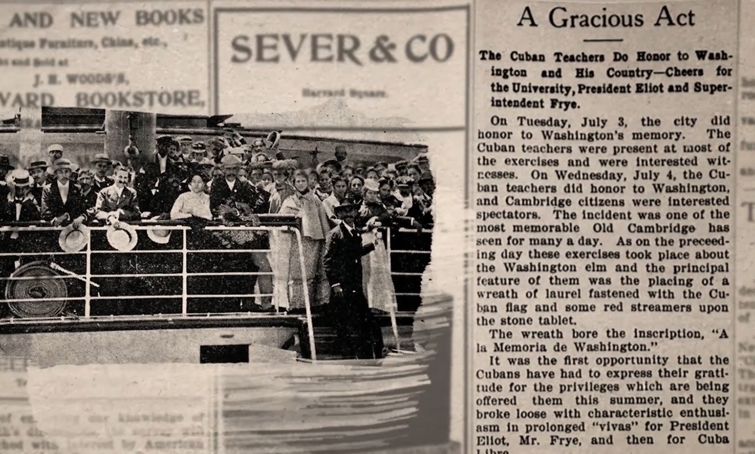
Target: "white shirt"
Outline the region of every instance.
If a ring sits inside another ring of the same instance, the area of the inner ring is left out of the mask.
[[[167,168],[167,162],[168,158],[167,154],[164,158],[158,155],[158,159],[159,163],[160,171],[161,174],[165,173]]]
[[[64,184],[59,181],[57,183],[63,204],[66,204],[69,192],[70,185],[70,181]]]
[[[233,191],[235,186],[236,181],[235,179],[232,181],[226,180],[226,182],[230,190]]]
[[[210,203],[209,196],[205,193],[194,193],[190,191],[178,196],[170,212],[171,219],[181,219],[186,217],[182,215],[190,215],[211,220],[212,216],[210,209]]]

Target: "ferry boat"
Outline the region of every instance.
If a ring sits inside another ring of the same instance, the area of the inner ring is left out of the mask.
[[[255,278],[274,273],[260,271],[250,264],[250,254],[270,254],[266,241],[229,242],[215,241],[225,235],[246,235],[253,239],[275,234],[291,236],[302,270],[304,262],[299,221],[293,216],[259,215],[259,222],[229,226],[213,222],[200,228],[172,221],[146,221],[131,223],[136,234],[136,247],[129,251],[115,250],[107,241],[107,226],[93,224],[81,249],[74,252],[63,250],[59,240],[62,228],[44,224],[17,223],[0,227],[3,240],[0,249],[0,345],[4,355],[28,357],[41,364],[138,363],[186,362],[190,363],[339,360],[331,345],[334,333],[308,299],[306,288],[302,290],[304,311],[296,312],[283,307],[263,308],[262,300],[273,295],[260,293],[254,284]],[[230,116],[179,116],[105,111],[97,109],[44,108],[42,119],[42,144],[63,143],[68,158],[74,159],[105,150],[115,158],[129,140],[146,150],[152,150],[155,135],[189,136],[198,141],[227,133],[229,126],[246,138],[266,137],[268,132],[250,129],[229,122]],[[397,304],[374,311],[381,325],[387,351],[412,350],[412,324],[421,300],[422,275],[430,260],[432,230],[387,228],[383,232]],[[320,154],[326,159],[338,143],[359,151],[348,157],[358,162],[387,161],[410,158],[427,149],[421,145],[289,135],[282,135],[279,149],[289,157],[309,159]],[[159,244],[152,239],[156,233],[169,239]],[[136,140],[132,132],[136,123],[141,130]]]

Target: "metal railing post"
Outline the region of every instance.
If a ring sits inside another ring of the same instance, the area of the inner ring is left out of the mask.
[[[310,353],[312,362],[316,361],[316,352],[312,316],[308,291],[306,268],[304,261],[304,253],[301,232],[297,229],[293,229],[296,237],[299,253],[299,262],[301,271],[304,301],[306,314]]]
[[[91,233],[88,237],[86,248],[86,254],[85,285],[85,310],[84,314],[85,318],[90,318],[91,312]]]
[[[188,255],[187,246],[187,230],[182,228],[182,297],[182,316],[187,316],[188,311],[187,274],[187,253]]]
[[[396,314],[397,306],[397,298],[395,292],[395,288],[393,285],[392,262],[392,257],[391,236],[392,232],[390,227],[386,228],[387,242],[388,274],[391,281],[391,286],[394,290],[390,302],[390,312],[389,312],[392,329],[396,345],[396,350],[400,352],[400,342],[397,324]]]

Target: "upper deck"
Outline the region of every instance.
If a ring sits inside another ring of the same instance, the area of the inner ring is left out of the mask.
[[[294,335],[300,336],[300,356],[316,358],[319,343],[328,336],[327,327],[317,326],[322,308],[311,305],[304,280],[297,283],[306,289],[297,293],[305,299],[291,304],[304,310],[279,305],[274,293],[263,293],[257,280],[271,277],[275,286],[281,285],[274,270],[260,270],[251,258],[256,254],[268,255],[280,252],[270,248],[270,235],[288,235],[298,250],[299,266],[304,267],[298,220],[294,216],[260,215],[258,225],[225,225],[210,223],[200,226],[173,221],[158,221],[133,223],[138,238],[133,250],[117,250],[107,240],[107,226],[89,225],[86,243],[78,251],[64,250],[59,241],[61,228],[42,224],[15,224],[0,227],[3,245],[0,259],[3,311],[0,321],[0,334],[63,333],[75,333],[115,331],[161,331],[181,329],[245,329],[243,336],[252,344],[266,344],[278,348],[290,348]],[[372,308],[385,327],[387,345],[399,348],[420,302],[422,273],[430,258],[431,230],[383,229],[386,248],[390,258],[395,303]],[[154,241],[156,230],[162,239],[169,234],[168,240]],[[226,338],[239,340],[240,332]],[[256,328],[254,340],[249,328]]]

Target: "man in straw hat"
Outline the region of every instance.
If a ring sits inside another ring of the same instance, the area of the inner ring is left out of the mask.
[[[176,139],[179,144],[179,150],[184,160],[190,160],[193,149],[193,139],[189,136],[181,136]]]
[[[71,162],[64,158],[58,160],[54,163],[56,179],[56,181],[46,186],[42,198],[42,219],[50,222],[54,225],[64,225],[72,222],[79,226],[84,220],[84,209],[79,188],[70,181],[71,169]]]
[[[108,155],[104,153],[97,153],[91,162],[95,169],[92,187],[97,194],[103,189],[112,185],[114,180],[107,175],[107,174],[111,167],[112,163]]]
[[[206,149],[206,145],[202,142],[197,142],[192,144],[191,161],[196,162],[200,162],[205,159],[207,154]]]
[[[130,221],[140,219],[141,215],[138,204],[136,191],[128,186],[129,180],[129,171],[124,167],[120,167],[114,175],[114,184],[104,189],[98,193],[95,208],[95,217],[99,220],[112,224],[116,221]]]
[[[34,198],[30,190],[32,186],[32,180],[28,172],[22,169],[18,169],[13,172],[10,178],[13,187],[13,191],[7,194],[1,215],[0,216],[3,222],[27,222],[40,220],[40,214],[39,207]]]
[[[354,357],[362,359],[382,357],[383,341],[379,327],[372,317],[362,286],[362,257],[373,251],[377,241],[364,245],[355,225],[355,220],[358,214],[359,206],[352,204],[342,204],[334,209],[341,222],[329,232],[326,241],[324,261],[325,272],[331,287],[330,311],[336,331],[336,347],[344,357]]]

